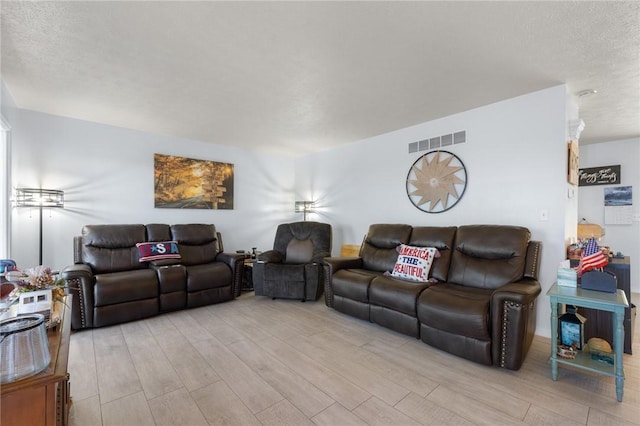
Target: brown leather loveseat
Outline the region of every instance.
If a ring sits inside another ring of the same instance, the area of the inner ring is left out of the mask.
[[[213,224],[181,224],[177,225],[157,224],[116,224],[112,225],[88,225],[83,228],[82,235],[74,238],[74,265],[67,266],[60,275],[67,280],[69,291],[73,295],[72,328],[77,329],[106,326],[145,318],[165,312],[195,307],[231,300],[240,294],[241,287],[243,255],[223,252],[221,236]],[[180,258],[163,259],[140,262],[140,252],[136,243],[176,241]]]
[[[530,231],[524,227],[492,225],[474,225],[455,227],[414,227],[402,224],[375,224],[370,226],[357,258],[325,258],[325,300],[327,305],[347,314],[376,323],[404,334],[416,337],[430,345],[476,362],[516,370],[521,367],[534,335],[536,318],[535,301],[541,290],[538,280],[540,242],[530,240]],[[418,282],[389,276],[398,258],[397,247],[401,244],[419,247],[436,247],[440,256],[435,259],[429,272],[430,282]]]

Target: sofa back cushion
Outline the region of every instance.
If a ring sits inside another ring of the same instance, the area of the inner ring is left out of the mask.
[[[527,248],[530,237],[530,233],[527,228],[514,226],[486,225],[459,226],[456,235],[449,273],[448,282],[473,287],[494,289],[510,282],[514,282],[523,278],[526,261]]]
[[[169,224],[159,224],[156,223],[152,224],[146,224],[147,241],[151,242],[155,242],[166,241],[171,240],[171,230]]]
[[[363,268],[379,272],[392,271],[396,262],[398,255],[396,248],[401,244],[408,244],[411,236],[412,228],[410,225],[398,224],[372,224],[369,228],[360,252],[360,256],[363,260]]]
[[[217,234],[214,224],[181,224],[170,226],[171,235],[170,239],[177,242],[181,258],[180,263],[186,266],[202,264],[214,262],[218,252]]]
[[[435,247],[440,253],[440,258],[435,258],[431,267],[430,276],[442,282],[448,281],[448,271],[449,271],[453,248],[457,227],[414,227],[411,234],[409,245],[423,247]]]
[[[140,224],[132,224],[130,225],[87,225],[83,227],[80,249],[82,262],[89,265],[95,274],[114,272],[146,268],[147,264],[139,262],[137,243],[146,241],[145,226]]]

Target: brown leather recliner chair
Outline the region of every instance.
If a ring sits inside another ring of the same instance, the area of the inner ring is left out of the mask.
[[[330,224],[315,222],[296,222],[279,225],[277,229],[273,249],[259,255],[258,260],[253,267],[253,284],[256,295],[269,296],[273,298],[283,298],[316,301],[323,292],[323,259],[331,254],[332,236],[332,229]]]

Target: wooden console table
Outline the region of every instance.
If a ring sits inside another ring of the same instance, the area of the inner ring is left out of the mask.
[[[61,320],[57,327],[48,331],[48,339],[51,358],[49,366],[39,374],[10,383],[0,385],[1,401],[0,425],[5,426],[38,426],[42,425],[51,426],[67,426],[70,402],[69,383],[69,375],[67,369],[69,351],[72,295],[68,295],[65,299],[60,316]]]

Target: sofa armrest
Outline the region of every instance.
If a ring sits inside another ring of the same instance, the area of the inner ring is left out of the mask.
[[[492,296],[492,302],[510,301],[516,303],[525,304],[533,302],[541,292],[541,286],[537,280],[530,278],[525,278],[517,282],[507,284],[495,290]]]
[[[327,257],[322,260],[329,268],[330,274],[331,276],[336,272],[341,269],[353,269],[362,268],[363,262],[362,258],[358,257]]]
[[[314,301],[318,299],[323,292],[324,288],[324,264],[321,262],[313,262],[304,264],[305,276],[305,300]]]
[[[308,263],[312,263],[322,265],[324,259],[330,257],[331,254],[328,252],[319,252],[314,256],[312,257]]]
[[[532,278],[525,278],[517,282],[507,284],[493,291],[491,302],[492,340],[492,353],[493,363],[507,369],[517,370],[521,367],[535,334],[536,312],[535,302],[537,297],[541,292],[541,287],[538,281]]]
[[[90,266],[85,264],[74,264],[63,269],[61,273],[61,278],[66,279],[69,294],[73,294],[72,309],[72,321],[71,326],[74,330],[93,327],[94,286],[95,280],[93,273]]]
[[[363,262],[362,258],[358,257],[324,257],[322,266],[323,270],[323,275],[325,299],[325,304],[329,307],[333,307],[334,296],[332,282],[334,274],[341,269],[353,269],[362,268]]]
[[[275,250],[270,250],[262,253],[258,255],[257,259],[259,262],[266,263],[282,263],[284,259],[284,258],[283,254]]]
[[[232,294],[236,297],[240,296],[242,288],[242,282],[244,271],[244,261],[246,257],[244,254],[226,252],[222,252],[218,253],[215,260],[227,264],[231,268],[232,272]]]
[[[223,262],[230,266],[234,266],[236,262],[242,263],[246,257],[244,254],[239,253],[219,252],[214,260],[218,261]]]

